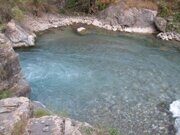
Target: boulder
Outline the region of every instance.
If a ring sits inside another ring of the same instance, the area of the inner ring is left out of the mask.
[[[87,32],[86,28],[82,27],[78,27],[80,28],[77,28],[77,33],[81,35],[83,35],[87,34]]]
[[[141,28],[150,28],[154,30],[155,30],[154,25],[154,19],[157,14],[157,11],[141,8],[140,9],[133,7],[135,8],[127,8],[127,5],[125,4],[126,3],[121,1],[119,2],[111,5],[106,9],[99,14],[99,18],[112,25],[115,26],[119,25],[123,27]]]
[[[26,28],[23,28],[19,25],[13,20],[11,21],[7,24],[7,28],[6,29],[5,34],[9,39],[12,43],[13,47],[29,46],[34,46],[35,42],[35,38],[36,36],[35,34],[30,32],[27,30],[24,29]]]
[[[2,44],[0,42],[0,91],[7,90],[11,92],[13,94],[11,95],[22,96],[27,96],[30,91],[30,88],[28,82],[25,80],[21,71],[18,55],[14,51],[11,44],[8,42],[7,42],[4,40]]]
[[[9,98],[1,100],[0,101],[0,134],[3,135],[18,135],[22,134],[23,131],[25,127],[25,124],[31,116],[32,114],[31,104],[29,99],[24,97],[18,97],[20,98],[15,97],[13,98]]]
[[[167,22],[164,18],[160,17],[156,17],[155,20],[155,25],[159,31],[164,32],[166,31],[166,28]]]

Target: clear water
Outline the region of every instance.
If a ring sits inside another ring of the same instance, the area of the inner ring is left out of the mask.
[[[66,28],[63,30],[58,30],[50,31],[40,36],[37,40],[36,47],[26,49],[16,50],[20,55],[21,65],[27,79],[30,83],[32,88],[31,99],[40,101],[49,108],[58,113],[63,112],[68,113],[68,116],[75,119],[88,122],[94,125],[98,124],[108,127],[114,127],[118,129],[122,135],[144,135],[169,134],[171,126],[171,122],[168,115],[166,105],[172,101],[180,98],[180,52],[172,46],[173,42],[167,43],[158,40],[150,36],[119,34],[117,33],[113,35],[109,34],[99,34],[93,33],[83,36],[73,33],[70,28]]]

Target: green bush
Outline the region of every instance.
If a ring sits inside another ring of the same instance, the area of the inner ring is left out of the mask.
[[[169,4],[165,1],[163,0],[161,0],[159,4],[159,15],[162,17],[166,17],[172,14],[172,11]]]
[[[18,9],[20,8],[16,6],[12,8],[12,12],[13,18],[17,20],[21,20],[22,19],[24,15],[22,10],[20,9]]]

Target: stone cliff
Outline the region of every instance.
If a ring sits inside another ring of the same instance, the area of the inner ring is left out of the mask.
[[[22,96],[27,96],[30,90],[29,84],[27,82],[24,78],[22,73],[21,71],[20,62],[19,64],[18,54],[15,53],[10,42],[6,39],[4,35],[0,34],[0,91],[10,91],[13,95]]]

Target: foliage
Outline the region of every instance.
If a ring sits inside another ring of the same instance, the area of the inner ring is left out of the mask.
[[[159,4],[159,15],[162,17],[166,17],[172,14],[171,8],[167,5],[169,4],[163,0],[161,0]]]
[[[7,90],[2,90],[4,91],[0,91],[0,100],[3,99],[7,98],[12,96],[12,93]]]
[[[47,111],[43,109],[38,109],[34,111],[34,117],[38,118],[43,116],[50,115],[50,112]]]
[[[16,18],[14,19],[19,20],[23,18],[23,11],[19,9],[20,8],[16,6],[12,8],[12,14],[13,18]]]
[[[88,13],[96,13],[97,11],[105,9],[110,3],[113,3],[118,0],[67,0],[66,7],[68,9],[72,9],[70,10],[76,11]]]
[[[29,13],[31,13],[35,15],[41,15],[42,12],[52,12],[56,11],[56,8],[53,4],[57,2],[59,0],[0,0],[0,23],[3,23],[9,21],[13,18],[17,20],[21,20],[22,19],[24,14],[28,12]]]
[[[96,0],[96,4],[99,10],[104,10],[108,5],[105,3],[101,2],[101,0]]]
[[[156,1],[155,3],[154,0],[126,0],[125,2],[127,6],[127,8],[133,8],[131,7],[141,8],[145,8],[149,9],[156,10],[158,9]],[[119,0],[122,1],[124,0]]]
[[[176,22],[179,22],[180,24],[180,12],[178,12],[174,14],[174,18],[172,19]]]

